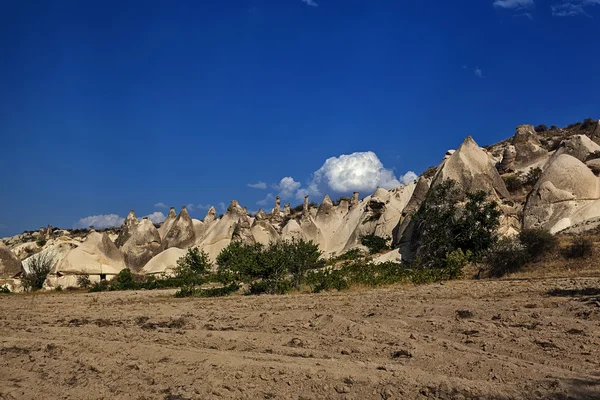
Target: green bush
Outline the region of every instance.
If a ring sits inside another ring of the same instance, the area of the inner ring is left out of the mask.
[[[540,167],[536,167],[531,169],[530,169],[525,176],[523,183],[526,185],[530,186],[534,186],[540,178],[543,172],[541,168]]]
[[[26,291],[34,291],[42,289],[45,282],[55,263],[54,255],[48,252],[43,252],[32,256],[29,259],[28,268],[29,266],[29,272],[23,274],[21,279],[23,287]]]
[[[233,242],[220,252],[217,258],[219,280],[226,284],[234,282],[250,284],[249,289],[250,294],[267,293],[283,293],[288,291],[293,287],[299,289],[308,271],[323,266],[318,246],[311,241],[307,242],[303,240],[292,242],[272,242],[266,247],[259,244],[246,244],[239,242]],[[286,280],[291,276],[291,283]]]
[[[10,294],[11,292],[10,288],[6,284],[2,286],[0,286],[0,294]]]
[[[430,189],[425,200],[413,216],[415,226],[410,245],[416,256],[416,265],[420,268],[429,268],[442,269],[446,268],[446,256],[460,249],[465,254],[469,254],[470,261],[479,261],[488,250],[497,240],[497,232],[501,213],[496,202],[487,200],[487,194],[482,191],[466,194],[466,204],[459,206],[459,194],[455,181],[448,180]]]
[[[40,239],[36,241],[36,243],[39,247],[43,247],[47,242],[48,241],[44,239]]]
[[[344,253],[334,257],[329,258],[326,263],[326,265],[334,265],[339,262],[342,261],[356,260],[362,257],[363,257],[363,255],[362,251],[358,248],[354,248],[349,250]]]
[[[491,276],[496,277],[500,277],[508,273],[515,272],[522,268],[524,264],[528,261],[528,255],[525,246],[515,237],[503,238],[496,243],[487,256],[486,260]]]
[[[519,234],[518,238],[520,242],[524,247],[529,260],[534,260],[555,249],[558,243],[556,237],[547,230],[545,229],[524,229]]]
[[[449,279],[456,279],[462,277],[464,267],[470,264],[470,259],[472,258],[472,254],[468,249],[466,253],[459,248],[447,254],[446,257],[444,271],[445,276]]]
[[[128,267],[127,268],[120,271],[118,275],[109,282],[109,290],[113,291],[118,290],[134,290],[140,287],[136,281],[135,277]]]
[[[369,249],[370,254],[376,254],[382,251],[390,248],[387,243],[387,239],[379,236],[373,235],[366,235],[361,237],[361,244],[365,246]]]
[[[547,131],[548,131],[548,127],[546,125],[542,124],[539,125],[535,127],[535,132],[540,133]]]
[[[77,283],[78,287],[83,289],[87,289],[91,286],[91,282],[88,274],[85,274],[77,276]]]
[[[109,283],[107,280],[103,280],[98,282],[94,282],[88,290],[89,293],[98,292],[109,290]]]
[[[523,183],[519,177],[515,175],[510,175],[506,176],[502,176],[505,184],[507,188],[510,192],[515,192],[521,190],[523,187]]]
[[[564,253],[567,258],[581,258],[590,257],[593,253],[593,244],[591,240],[583,236],[576,236],[572,238],[572,239],[570,244],[566,248]]]
[[[580,128],[582,130],[590,129],[596,126],[597,121],[591,118],[586,118],[581,125]]]

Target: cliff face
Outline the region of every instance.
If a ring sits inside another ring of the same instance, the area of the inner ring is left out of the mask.
[[[301,239],[315,241],[325,256],[337,255],[360,246],[362,235],[374,235],[389,238],[394,247],[405,253],[412,233],[411,215],[420,205],[431,188],[449,179],[456,181],[462,194],[482,190],[499,203],[503,213],[500,234],[513,235],[523,228],[542,227],[554,232],[569,231],[578,232],[600,226],[600,141],[600,121],[586,122],[561,129],[555,128],[538,132],[530,125],[520,125],[511,138],[485,148],[480,148],[473,138],[467,137],[457,149],[448,151],[438,166],[428,169],[417,181],[389,190],[381,188],[361,200],[356,192],[351,199],[343,199],[336,203],[326,194],[318,208],[311,208],[306,196],[302,210],[292,209],[288,203],[282,208],[279,196],[269,214],[260,210],[254,217],[233,199],[224,215],[218,218],[214,208],[210,209],[203,221],[192,219],[184,206],[178,216],[173,207],[158,230],[147,220],[138,221],[132,209],[121,227],[97,232],[93,230],[60,230],[50,227],[0,240],[4,254],[0,264],[0,271],[6,275],[18,274],[21,269],[20,261],[38,251],[56,251],[58,258],[54,272],[58,274],[113,274],[126,267],[142,273],[159,273],[172,270],[178,257],[192,246],[206,251],[213,260],[232,241],[255,242],[266,244],[272,241]],[[47,242],[41,248],[38,244],[41,237]]]

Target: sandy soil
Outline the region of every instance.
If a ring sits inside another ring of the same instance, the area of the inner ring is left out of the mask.
[[[174,299],[168,291],[79,294],[10,295],[0,297],[0,399],[205,399],[209,398],[286,399],[600,399],[600,278],[510,281],[461,281],[417,287],[403,287],[310,295],[245,297],[241,296],[219,299]]]

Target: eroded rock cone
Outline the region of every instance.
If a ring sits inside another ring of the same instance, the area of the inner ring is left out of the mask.
[[[244,243],[254,243],[254,237],[251,231],[251,222],[250,218],[246,215],[243,216],[241,216],[239,220],[235,226],[232,238],[233,241],[240,241]]]
[[[194,244],[195,240],[195,232],[192,220],[185,206],[183,206],[179,214],[173,223],[169,231],[162,241],[162,248],[165,249],[173,247],[176,247],[184,249]]]
[[[115,241],[115,245],[119,248],[123,246],[126,241],[130,238],[132,230],[133,232],[139,223],[134,210],[130,210],[130,211],[125,220],[121,226],[121,230],[116,240]]]
[[[286,203],[284,206],[283,215],[285,216],[289,216],[291,213],[291,207],[290,203]]]
[[[123,252],[126,265],[132,270],[139,271],[145,264],[162,250],[160,234],[152,222],[149,219],[145,218],[131,230],[130,235],[126,242],[122,245],[121,250]]]
[[[162,240],[167,235],[177,217],[174,207],[170,207],[170,210],[165,220],[159,228],[158,230],[161,238]]]
[[[600,181],[585,164],[573,156],[566,154],[562,154],[552,160],[536,184],[525,205],[523,227],[528,228],[543,228],[556,232],[574,225],[600,216]]]
[[[515,148],[516,152],[515,159],[515,168],[519,169],[533,164],[547,157],[548,153],[542,146],[537,134],[532,125],[520,125],[512,139],[512,144]]]
[[[515,168],[515,161],[517,152],[515,146],[509,144],[504,150],[502,160],[500,165],[500,169],[503,173],[514,172]]]
[[[207,212],[207,213],[203,221],[205,225],[206,224],[211,223],[217,219],[217,215],[216,210],[212,205]]]
[[[479,147],[472,137],[468,136],[463,142],[459,148],[444,162],[440,165],[433,179],[431,186],[434,186],[448,180],[454,180],[459,191],[463,195],[469,192],[475,192],[481,190],[496,198],[503,199],[510,197],[503,180],[492,162],[485,151]]]
[[[109,275],[116,275],[126,267],[123,254],[110,239],[106,233],[99,233],[94,231],[88,234],[84,242],[78,247],[69,252],[60,262],[56,267],[56,271],[65,275],[74,274],[81,274],[98,275],[102,274]]]
[[[589,155],[596,152],[600,152],[600,146],[584,135],[574,135],[561,142],[560,147],[556,151],[552,158],[555,158],[562,154],[567,154],[572,156],[583,162],[586,162]]]
[[[9,248],[5,246],[1,241],[0,244],[0,278],[4,279],[8,279],[13,277],[18,274],[22,271],[22,264],[15,254],[12,253]]]

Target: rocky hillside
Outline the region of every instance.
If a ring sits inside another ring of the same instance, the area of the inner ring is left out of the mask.
[[[50,227],[4,239],[0,245],[0,278],[12,279],[28,268],[31,255],[41,252],[51,253],[55,259],[50,285],[74,286],[77,275],[85,274],[96,277],[112,276],[125,267],[139,274],[156,274],[170,271],[189,247],[197,247],[207,252],[213,260],[230,242],[237,240],[267,244],[271,241],[297,239],[313,240],[326,256],[338,255],[361,246],[361,238],[366,235],[375,235],[388,238],[397,250],[388,258],[397,259],[402,254],[406,255],[412,232],[410,216],[420,205],[430,188],[450,179],[456,181],[462,193],[483,190],[500,203],[503,214],[500,227],[502,235],[514,235],[524,228],[542,227],[554,232],[578,232],[597,227],[600,221],[600,121],[589,120],[563,128],[525,125],[518,126],[513,137],[482,149],[470,136],[455,150],[449,150],[437,167],[429,169],[415,182],[389,190],[380,188],[361,200],[356,192],[350,199],[342,199],[336,204],[326,195],[318,207],[312,206],[306,197],[302,208],[292,209],[288,203],[282,208],[279,197],[271,210],[251,215],[233,199],[225,213],[218,218],[214,207],[210,209],[203,220],[192,219],[184,206],[177,215],[173,207],[164,222],[157,227],[146,219],[138,219],[132,209],[121,227],[107,230],[63,230]]]

